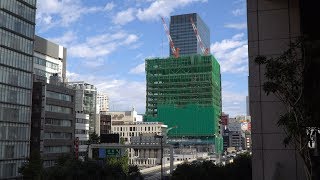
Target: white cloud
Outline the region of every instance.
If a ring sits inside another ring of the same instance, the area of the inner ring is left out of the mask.
[[[116,50],[121,47],[130,47],[134,45],[138,42],[139,38],[136,34],[132,34],[122,31],[116,33],[110,34],[102,34],[86,38],[86,41],[79,42],[76,35],[72,31],[67,31],[62,37],[54,38],[50,39],[59,44],[63,44],[64,46],[68,48],[68,55],[75,57],[83,58],[88,59],[92,59],[108,55]],[[95,64],[101,64],[102,62],[97,63]]]
[[[141,21],[159,20],[160,15],[161,16],[166,17],[170,16],[175,10],[176,9],[198,2],[202,2],[203,3],[208,1],[206,0],[154,0],[140,0],[136,2],[138,7],[140,3],[151,3],[145,8],[131,8],[131,7],[125,10],[118,12],[113,19],[113,23],[120,25],[123,25],[128,23],[136,19],[138,19]]]
[[[84,81],[92,84],[96,86],[99,92],[102,92],[108,94],[110,101],[110,106],[111,110],[130,110],[130,107],[134,106],[139,113],[145,113],[145,98],[146,90],[145,92],[146,85],[144,81],[135,81],[105,76],[85,75],[76,74],[76,73],[67,72],[67,74],[69,81]]]
[[[37,3],[37,15],[36,13],[37,26],[39,26],[41,31],[45,30],[58,26],[69,26],[70,24],[75,22],[80,19],[81,16],[85,14],[93,13],[101,11],[105,11],[108,9],[105,7],[88,7],[84,5],[82,5],[81,0],[38,0]],[[108,8],[109,8],[113,5],[109,5]]]
[[[73,42],[78,39],[77,38],[76,34],[72,31],[67,31],[67,32],[63,34],[63,36],[55,38],[51,38],[50,40],[60,45],[62,45],[66,47],[68,44]]]
[[[228,24],[224,24],[226,25],[223,27],[229,28],[236,29],[240,30],[248,28],[247,27],[247,23],[232,23]]]
[[[108,2],[104,8],[106,11],[112,11],[110,10],[114,9],[115,5],[116,6],[113,2],[109,2],[109,4]]]
[[[246,1],[244,0],[236,0],[232,3],[236,6],[237,6],[237,8],[233,10],[232,9],[232,14],[235,16],[240,16],[245,14],[246,12]]]
[[[210,49],[211,49],[211,53],[217,58],[220,63],[221,67],[221,71],[224,73],[247,73],[248,67],[248,49],[247,40],[243,39],[244,34],[243,33],[234,35],[231,39],[225,39],[219,42],[212,43]]]
[[[159,18],[159,16],[161,16],[168,17],[175,9],[180,8],[193,3],[198,2],[207,2],[207,0],[159,0],[151,3],[150,6],[144,9],[138,9],[138,13],[137,16],[139,20],[154,20]]]
[[[245,10],[244,8],[240,8],[242,9],[238,9],[232,10],[232,14],[235,16],[239,16],[244,15],[246,11]]]
[[[244,115],[246,112],[246,99],[247,93],[239,92],[235,92],[229,89],[227,90],[222,90],[222,97],[223,111],[226,113],[230,114],[231,117],[235,117],[237,115]]]
[[[142,63],[133,68],[128,72],[131,74],[144,74],[145,70],[145,63]]]
[[[115,17],[114,17],[112,21],[113,21],[114,25],[115,24],[123,25],[128,23],[134,20],[135,18],[134,14],[136,13],[136,10],[132,8],[129,8],[129,9],[122,11],[118,12]]]

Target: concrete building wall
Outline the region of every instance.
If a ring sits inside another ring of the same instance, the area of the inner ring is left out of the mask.
[[[51,74],[52,76],[52,73],[58,73],[62,79],[63,82],[67,81],[66,80],[66,71],[67,53],[67,49],[64,47],[60,45],[54,43],[48,40],[43,38],[36,35],[35,38],[34,49],[35,53],[35,57],[39,58],[43,60],[48,61],[44,64],[37,63],[37,59],[34,60],[34,72],[37,71],[37,73],[42,73],[44,70],[47,74],[47,78],[48,80]],[[56,68],[53,66],[57,65],[58,67]]]
[[[109,98],[106,94],[100,93],[98,93],[97,98],[97,102],[99,105],[99,111],[109,111]]]
[[[261,86],[265,80],[264,74],[265,70],[263,66],[260,66],[253,61],[257,55],[264,55],[270,57],[275,56],[279,56],[282,52],[288,48],[288,44],[296,39],[300,34],[300,9],[298,0],[247,0],[248,36],[249,58],[249,94],[250,114],[252,118],[252,147],[253,171],[252,169],[253,180],[270,180],[274,179],[289,180],[300,180],[305,179],[303,169],[302,163],[296,151],[291,147],[285,148],[282,142],[285,133],[277,126],[277,121],[279,117],[285,110],[284,106],[272,95],[266,96]]]
[[[75,115],[74,106],[75,108],[74,97],[75,93],[74,90],[68,88],[61,84],[60,85],[54,84],[47,84],[44,82],[34,82],[33,99],[31,130],[31,146],[30,151],[36,153],[40,152],[45,167],[52,166],[57,158],[66,154],[72,154],[74,151],[74,143],[75,121]],[[70,98],[65,98],[67,96]]]

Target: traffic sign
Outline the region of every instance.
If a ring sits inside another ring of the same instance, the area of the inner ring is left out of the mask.
[[[117,157],[121,155],[121,149],[106,149],[106,156],[117,156]]]

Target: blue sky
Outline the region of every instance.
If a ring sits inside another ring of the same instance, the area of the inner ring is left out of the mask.
[[[67,67],[67,74],[70,81],[83,80],[97,86],[98,90],[109,95],[111,110],[127,110],[134,106],[139,113],[145,113],[145,82],[144,59],[148,57],[166,57],[169,53],[168,43],[160,17],[165,17],[168,25],[170,15],[190,13],[198,13],[209,27],[211,35],[211,52],[219,61],[222,71],[222,81],[223,111],[233,116],[246,113],[246,104],[248,67],[246,12],[245,0],[116,0],[112,1],[106,0],[38,0],[36,34],[68,48]]]

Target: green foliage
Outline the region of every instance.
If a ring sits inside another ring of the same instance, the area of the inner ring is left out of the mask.
[[[43,161],[41,160],[40,153],[38,152],[33,152],[28,160],[23,166],[19,168],[19,174],[20,172],[23,176],[25,180],[38,180],[42,179],[43,175],[43,166],[42,168]]]
[[[89,144],[96,144],[100,143],[100,137],[98,135],[98,133],[97,135],[94,131],[93,133],[89,135],[88,145]]]
[[[218,166],[210,161],[197,162],[188,164],[186,163],[179,165],[173,173],[172,180],[191,180],[195,179],[208,180],[214,179],[233,180],[235,179],[240,180],[248,180],[252,179],[251,174],[252,165],[251,162],[251,156],[246,154],[245,155],[241,155],[235,158],[233,163],[229,164],[225,166]]]
[[[46,180],[95,180],[106,179],[110,180],[143,179],[139,170],[137,167],[128,166],[128,158],[127,156],[119,158],[111,158],[107,160],[103,161],[90,161],[92,160],[83,161],[77,160],[69,156],[63,156],[59,158],[56,162],[55,166],[47,168],[42,168],[42,161],[38,156],[31,160],[25,165],[20,169],[25,179]],[[41,166],[40,167],[39,162],[41,162]]]
[[[313,173],[312,170],[313,166],[310,149],[308,147],[308,143],[310,140],[308,133],[310,133],[310,127],[316,128],[320,129],[319,123],[313,118],[311,118],[310,105],[307,101],[308,94],[305,93],[304,84],[304,76],[307,70],[306,60],[305,56],[306,44],[303,39],[299,39],[295,43],[291,43],[288,50],[287,50],[281,55],[275,58],[269,58],[262,56],[257,56],[254,61],[261,66],[265,66],[265,81],[263,84],[263,89],[267,95],[275,95],[283,104],[287,111],[278,118],[278,126],[282,127],[287,136],[283,140],[284,145],[287,146],[291,143],[299,153],[304,162],[308,180],[311,179]]]

